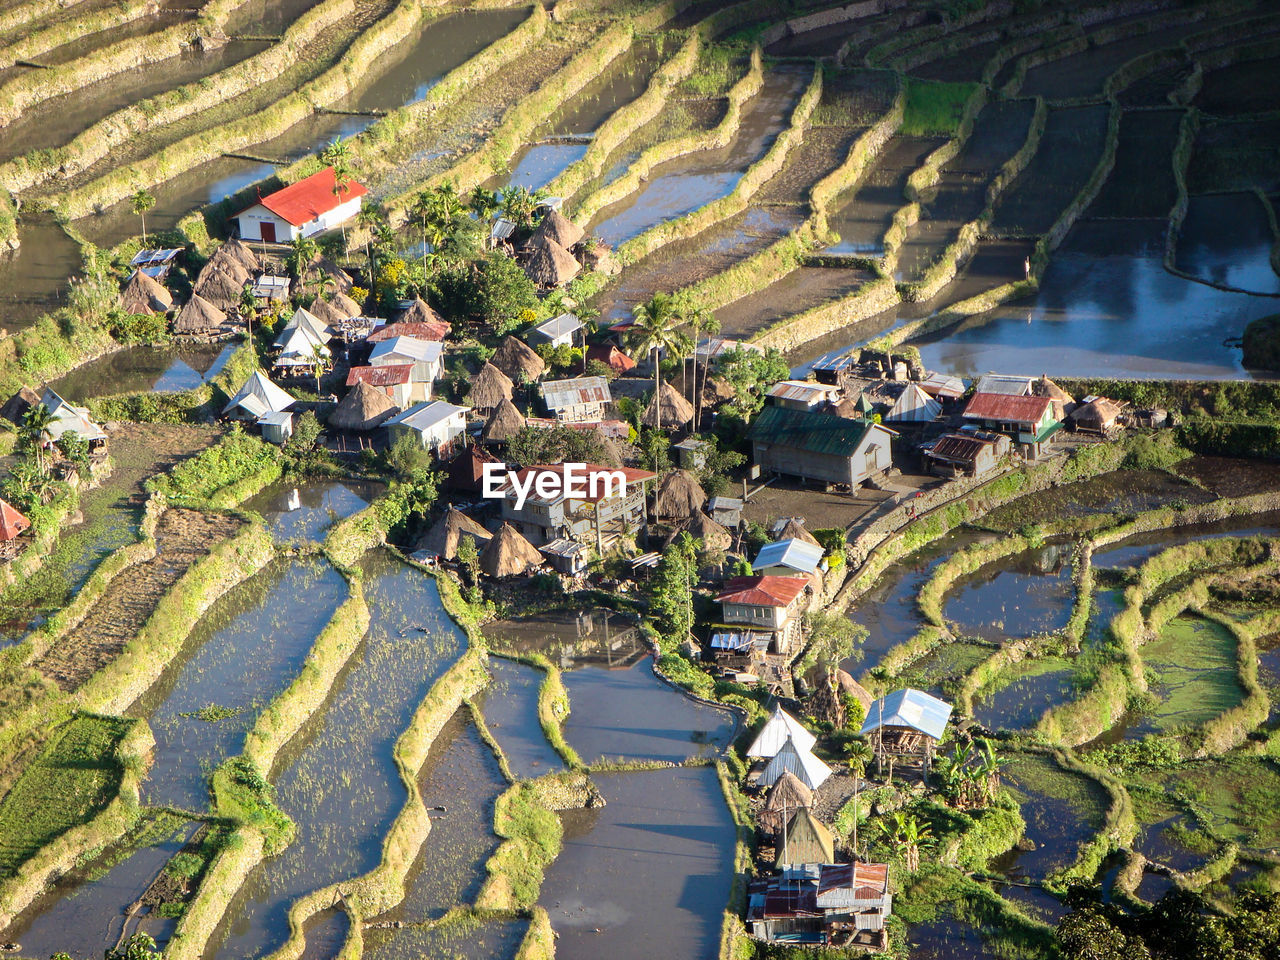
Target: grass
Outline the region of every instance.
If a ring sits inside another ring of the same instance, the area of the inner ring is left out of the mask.
[[[1240,703],[1242,694],[1236,675],[1235,639],[1219,624],[1190,617],[1178,617],[1165,628],[1159,640],[1143,647],[1143,656],[1151,686],[1160,695],[1160,704],[1153,712],[1150,722],[1156,729],[1165,732],[1198,726]]]
[[[901,133],[907,136],[953,135],[958,131],[965,104],[977,84],[972,83],[931,81],[909,78],[907,82],[905,110]]]
[[[60,730],[22,774],[0,804],[0,876],[12,876],[22,864],[41,848],[71,828],[86,822],[106,807],[115,796],[125,769],[114,751],[132,724],[129,720],[82,715],[71,720]]]
[[[156,477],[146,483],[147,491],[164,495],[174,502],[206,500],[219,490],[248,479],[278,463],[279,455],[277,450],[259,439],[236,429],[217,444],[160,476]]]

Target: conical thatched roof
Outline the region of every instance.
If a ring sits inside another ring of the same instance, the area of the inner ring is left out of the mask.
[[[132,276],[121,293],[121,303],[128,313],[150,315],[157,312],[166,312],[173,307],[173,297],[165,287],[153,278],[137,270]]]
[[[834,839],[830,829],[816,818],[808,807],[801,807],[791,818],[786,833],[786,842],[777,851],[776,867],[782,867],[805,864],[826,864],[834,862]]]
[[[308,308],[309,312],[329,326],[335,327],[350,318],[329,301],[318,295]]]
[[[557,287],[572,281],[581,270],[581,266],[569,251],[553,240],[544,239],[536,243],[531,242],[527,249],[531,251],[530,255],[524,266],[527,276],[541,288]]]
[[[1073,398],[1046,375],[1042,375],[1033,385],[1034,395],[1065,403],[1073,402]]]
[[[43,402],[39,394],[27,385],[23,385],[18,392],[9,398],[0,410],[0,417],[16,425],[21,425],[26,413],[33,407]]]
[[[836,416],[847,419],[858,419],[862,418],[863,414],[854,400],[846,397],[831,405],[830,412]]]
[[[202,269],[197,278],[197,284],[209,272],[218,270],[228,275],[241,286],[253,280],[252,272],[231,252],[226,250],[225,245],[216,251]]]
[[[428,303],[419,297],[415,299],[396,322],[401,323],[433,323],[437,324],[446,322]]]
[[[732,534],[724,527],[700,511],[696,511],[689,520],[679,526],[667,540],[669,546],[681,533],[686,532],[691,536],[703,541],[704,549],[709,551],[726,550],[732,545],[733,539]]]
[[[642,416],[642,423],[655,428],[672,427],[681,427],[692,421],[694,414],[694,407],[669,383],[664,381]]]
[[[212,262],[201,271],[199,278],[192,291],[222,311],[229,311],[238,307],[246,281],[239,279],[219,267],[215,267]]]
[[[352,277],[343,270],[335,263],[327,258],[318,255],[304,273],[304,283],[309,285],[318,283],[321,276],[326,274],[334,278],[335,284],[333,289],[348,295],[354,283]]]
[[[616,439],[602,435],[602,441],[601,448],[604,455],[602,459],[604,465],[612,467],[621,468],[624,466],[625,458],[620,449],[620,443]]]
[[[513,336],[508,335],[501,342],[489,362],[514,382],[527,381],[532,382],[542,375],[547,365],[538,354],[525,344]]]
[[[364,381],[359,381],[347,394],[328,417],[328,423],[336,429],[360,431],[371,431],[399,412],[399,408],[386,394]]]
[[[505,442],[525,427],[526,420],[509,398],[503,398],[495,409],[482,431],[481,440],[488,442]]]
[[[539,551],[509,523],[504,523],[502,527],[486,546],[479,558],[481,570],[490,577],[503,578],[519,575],[542,564],[543,558]]]
[[[174,332],[180,334],[196,335],[217,332],[227,321],[226,314],[200,295],[195,293],[178,313],[174,321]]]
[[[774,537],[774,542],[779,542],[790,539],[797,539],[816,546],[820,545],[816,539],[806,530],[804,524],[799,518],[790,517],[783,525]]]
[[[513,394],[514,383],[505,373],[491,362],[486,362],[473,380],[467,401],[473,409],[482,413],[497,410],[504,401],[509,404]],[[520,424],[523,426],[523,416]]]
[[[705,492],[692,473],[686,470],[673,470],[664,477],[658,486],[654,506],[654,515],[664,518],[694,518],[706,500]]]
[[[253,251],[237,237],[232,239],[223,244],[220,250],[238,262],[248,271],[252,274],[262,269],[261,261]]]
[[[759,822],[762,831],[768,834],[778,834],[798,809],[810,807],[813,801],[813,791],[792,773],[783,773],[768,792],[764,806],[759,815]]]
[[[847,672],[843,670],[837,670],[836,681],[842,693],[851,695],[863,706],[864,710],[869,709],[874,700],[871,694]]]
[[[494,536],[478,523],[457,509],[449,507],[445,513],[419,541],[418,549],[450,561],[456,559],[458,546],[464,537],[472,537],[482,549]]]
[[[567,251],[580,241],[586,232],[557,210],[553,209],[548,212],[532,235],[526,246],[532,248],[549,239]]]
[[[341,291],[336,291],[329,302],[334,308],[348,319],[360,316],[362,312],[361,305]]]

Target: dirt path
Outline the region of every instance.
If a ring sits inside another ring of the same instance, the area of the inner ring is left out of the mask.
[[[232,534],[241,522],[226,515],[207,515],[194,511],[171,508],[161,519],[156,532],[157,553],[154,558],[133,567],[114,580],[77,629],[48,651],[34,666],[66,692],[75,690],[95,672],[115,658],[146,621],[163,595],[199,557],[205,555],[214,544]]]

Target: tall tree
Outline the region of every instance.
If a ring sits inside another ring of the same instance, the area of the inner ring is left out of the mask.
[[[142,241],[145,248],[147,241],[147,236],[145,220],[145,214],[156,205],[156,197],[144,188],[138,190],[131,196],[130,201],[133,212],[140,216],[142,225]]]
[[[23,417],[22,434],[24,441],[35,451],[38,467],[42,473],[46,471],[46,466],[44,456],[44,435],[52,420],[52,416],[48,407],[42,402],[31,406]]]
[[[661,373],[660,358],[663,353],[674,353],[679,350],[683,340],[687,340],[680,329],[683,319],[678,312],[675,298],[665,293],[657,293],[649,301],[636,307],[633,312],[635,321],[629,336],[635,350],[649,355],[654,366],[655,400],[659,394],[661,385]]]
[[[290,252],[288,256],[288,266],[295,279],[302,282],[307,270],[319,252],[318,246],[314,239],[299,235],[292,240]]]

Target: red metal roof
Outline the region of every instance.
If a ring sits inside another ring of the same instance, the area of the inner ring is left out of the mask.
[[[1053,403],[1049,398],[1032,396],[1013,396],[990,393],[976,393],[971,399],[965,409],[963,416],[967,418],[1033,424],[1038,424]]]
[[[13,539],[31,526],[30,521],[6,501],[0,498],[0,541],[8,541]]]
[[[335,194],[335,175],[333,166],[329,166],[319,172],[287,186],[259,200],[260,204],[294,226],[301,226],[314,220],[353,198],[365,195],[368,191],[366,187],[353,180],[348,180],[343,186],[339,194]]]
[[[368,342],[375,343],[403,336],[429,341],[443,341],[451,330],[451,326],[448,322],[442,321],[438,323],[432,322],[401,322],[386,324],[368,336]]]
[[[391,365],[354,367],[349,370],[346,386],[353,386],[361,381],[376,387],[383,387],[410,383],[414,364],[391,364]]]
[[[587,360],[595,360],[604,363],[619,373],[625,373],[636,367],[636,361],[624,353],[615,346],[604,344],[597,344],[588,347]]]
[[[807,578],[757,575],[748,577],[734,577],[726,582],[724,591],[716,599],[721,602],[728,602],[776,607],[787,607],[805,590],[809,582]]]
[[[855,900],[872,900],[882,897],[887,890],[888,876],[888,864],[872,863],[848,863],[821,866],[817,891],[819,895],[838,888],[852,888]]]

